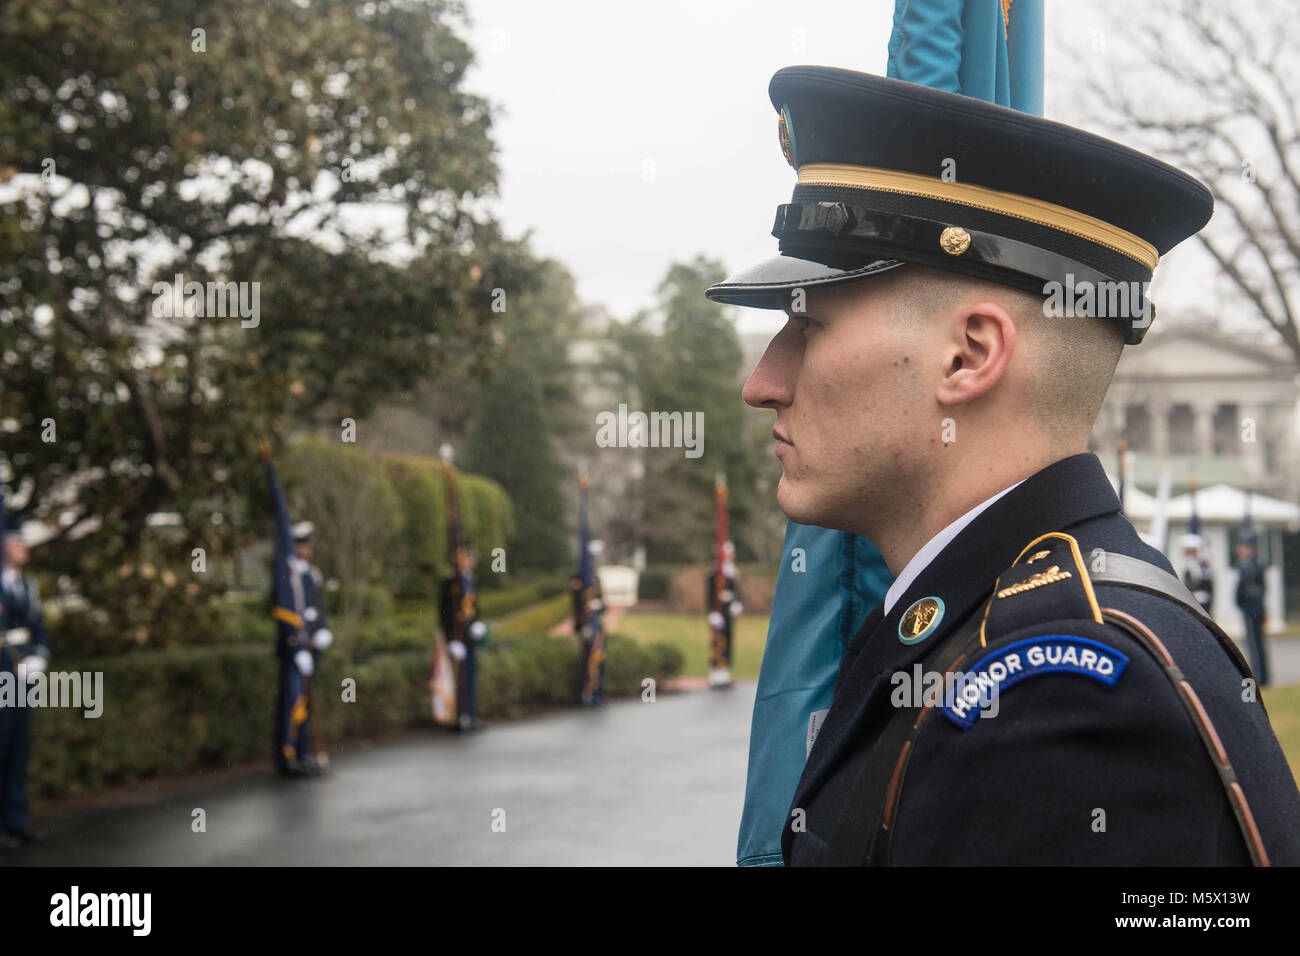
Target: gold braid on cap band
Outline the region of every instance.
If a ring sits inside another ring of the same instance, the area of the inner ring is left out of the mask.
[[[1149,271],[1153,271],[1160,258],[1156,248],[1138,236],[1097,218],[1048,202],[976,185],[945,181],[938,178],[889,169],[839,164],[807,164],[799,167],[797,185],[818,185],[862,188],[909,195],[951,202],[1024,220],[1074,235],[1106,247],[1139,262]]]

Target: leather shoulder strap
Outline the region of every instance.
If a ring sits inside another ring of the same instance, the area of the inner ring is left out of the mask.
[[[905,761],[916,730],[925,713],[925,709],[898,708],[892,712],[884,729],[863,764],[837,815],[827,850],[821,861],[822,866],[863,866],[873,862],[873,844],[881,827],[886,802],[890,802],[899,781],[898,771]],[[975,613],[956,632],[924,658],[923,670],[946,673],[961,664],[968,652],[979,644],[981,615]]]
[[[1089,575],[1094,585],[1100,584],[1123,587],[1164,597],[1180,605],[1207,626],[1244,676],[1255,678],[1250,667],[1237,645],[1205,611],[1187,588],[1176,577],[1151,563],[1126,555],[1109,552],[1101,552],[1101,561],[1089,560]]]
[[[1198,732],[1219,777],[1254,866],[1266,867],[1270,865],[1261,835],[1243,789],[1237,778],[1221,739],[1202,703],[1164,645],[1150,629],[1129,614],[1110,608],[1102,608],[1103,618],[1125,630],[1156,659],[1166,674]]]

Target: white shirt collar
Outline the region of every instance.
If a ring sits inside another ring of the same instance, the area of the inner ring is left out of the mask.
[[[972,508],[936,534],[917,552],[900,573],[887,591],[883,604],[883,613],[887,615],[917,577],[947,546],[960,532],[985,510],[1022,483],[1022,479]]]

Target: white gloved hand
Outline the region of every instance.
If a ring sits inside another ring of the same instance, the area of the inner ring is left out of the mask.
[[[591,612],[598,612],[603,610],[604,606],[603,601],[598,598],[592,598],[588,603],[588,607]]]
[[[303,619],[308,622],[312,622],[316,620],[318,616],[318,610],[314,607],[307,607],[303,614]]]
[[[480,641],[484,639],[487,633],[487,626],[481,621],[474,621],[469,628],[469,634],[472,639],[476,641]]]
[[[449,642],[447,647],[448,653],[451,657],[458,661],[463,661],[467,655],[467,650],[465,644],[457,639]]]
[[[314,671],[314,662],[311,654],[307,649],[303,649],[296,652],[294,656],[294,661],[303,677],[311,677]]]
[[[743,611],[743,605],[738,599],[731,602],[729,609],[732,617],[738,617]]]
[[[722,614],[717,611],[711,611],[708,617],[708,621],[713,630],[722,631],[725,626],[725,620]]]
[[[18,662],[16,668],[16,677],[20,683],[32,681],[47,669],[47,660],[41,655],[34,654],[25,657]]]
[[[313,647],[318,650],[323,650],[329,647],[333,640],[333,635],[327,628],[321,628],[315,632],[312,636],[311,642]]]

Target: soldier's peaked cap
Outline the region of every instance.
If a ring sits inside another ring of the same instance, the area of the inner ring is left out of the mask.
[[[1161,255],[1202,228],[1213,212],[1213,197],[1205,186],[1184,172],[1128,147],[1072,127],[968,97],[884,77],[827,67],[793,66],[775,73],[768,92],[777,113],[779,146],[798,176],[791,202],[778,207],[774,229],[781,254],[712,286],[706,294],[715,301],[771,309],[789,308],[793,290],[867,280],[911,262],[1046,295],[1052,282],[1070,290],[1101,282],[1139,296],[1118,316],[1128,344],[1140,341],[1151,321],[1144,312],[1145,288]]]

